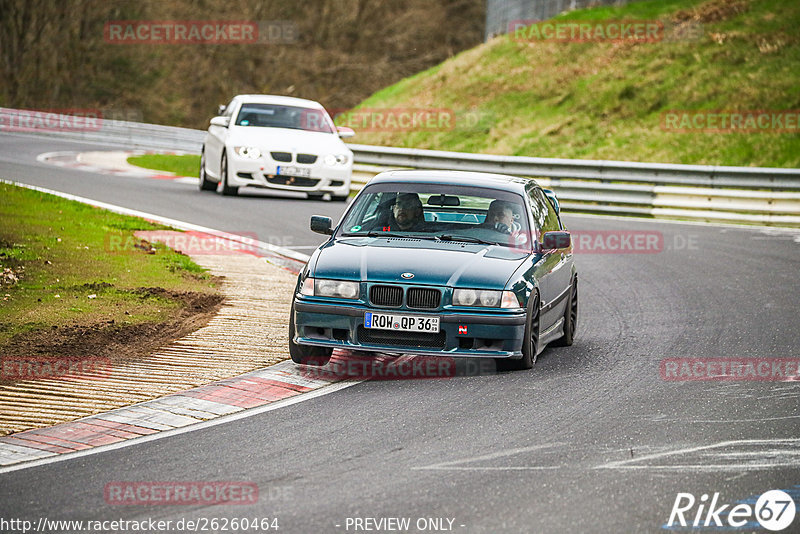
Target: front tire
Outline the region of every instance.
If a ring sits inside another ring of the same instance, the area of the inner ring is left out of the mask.
[[[220,168],[220,180],[217,186],[217,192],[225,196],[236,196],[238,193],[239,187],[233,187],[228,185],[228,173],[227,154],[223,152]]]
[[[345,202],[349,199],[349,195],[332,195],[331,198],[332,201],[341,202]]]
[[[521,359],[515,360],[511,359],[506,361],[508,366],[513,370],[524,370],[531,369],[536,362],[539,346],[540,313],[539,298],[538,292],[533,292],[529,299],[527,316],[522,349],[523,355]]]
[[[208,178],[205,167],[205,156],[204,151],[201,154],[199,174],[199,189],[202,191],[211,191],[216,188],[216,184],[207,179]]]
[[[320,366],[326,365],[330,360],[332,353],[332,348],[303,345],[296,344],[294,341],[295,334],[295,322],[294,301],[292,303],[289,320],[289,351],[292,361],[297,364]]]
[[[575,276],[571,288],[568,303],[565,310],[564,319],[564,334],[552,343],[556,346],[571,346],[574,341],[574,335],[577,327],[578,305],[578,280]]]

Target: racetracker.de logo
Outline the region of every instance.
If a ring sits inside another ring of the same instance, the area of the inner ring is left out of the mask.
[[[298,30],[295,22],[286,20],[266,21],[229,21],[217,20],[195,21],[167,20],[163,21],[143,20],[118,20],[106,22],[104,26],[104,41],[111,44],[287,44],[296,42],[298,38]]]
[[[386,360],[373,357],[362,357],[354,355],[350,355],[346,357],[332,359],[326,366],[302,366],[299,373],[307,378],[330,380],[394,380],[433,379],[450,378],[457,375],[457,369],[455,359],[451,357],[442,357],[416,356],[404,358]]]
[[[374,132],[415,131],[450,131],[456,128],[458,120],[457,115],[453,109],[439,108],[364,108],[362,109],[350,110],[332,109],[330,112],[336,126],[352,128],[357,131]]]
[[[138,231],[133,235],[121,233],[109,232],[104,237],[104,247],[107,252],[124,253],[134,253],[141,251],[148,253],[155,253],[157,248],[151,244],[157,242],[170,248],[188,255],[235,255],[244,253],[258,255],[259,248],[257,234],[250,232],[234,234],[235,239],[194,231],[183,232],[167,230],[155,230],[153,231]]]
[[[800,133],[800,110],[711,111],[670,110],[662,113],[661,118],[661,129],[665,131],[680,133]]]
[[[646,254],[659,253],[664,250],[664,235],[659,231],[617,230],[601,231],[579,230],[570,232],[570,240],[575,254]],[[546,234],[541,247],[546,250],[562,249],[568,247],[567,238],[560,235],[553,237]]]
[[[23,110],[0,108],[0,131],[13,132],[27,132],[44,131],[59,132],[98,131],[103,127],[103,117],[101,111],[97,109],[79,109],[73,108],[30,110]]]
[[[508,33],[513,41],[526,42],[655,42],[664,40],[665,33],[663,23],[657,20],[616,20],[594,21],[541,21],[530,19],[520,19],[509,22]]]
[[[800,380],[800,358],[667,358],[660,361],[660,375],[663,380],[670,381],[789,381]]]
[[[104,485],[104,497],[107,504],[112,505],[215,505],[219,504],[240,505],[252,505],[258,501],[259,491],[257,484],[252,482],[234,481],[163,481],[141,482],[115,481]]]
[[[112,367],[110,359],[102,357],[79,358],[75,357],[3,357],[0,363],[0,379],[17,381],[22,380],[67,379],[102,379],[110,376]]]

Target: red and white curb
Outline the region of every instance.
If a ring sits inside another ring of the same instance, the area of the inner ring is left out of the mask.
[[[224,417],[251,411],[306,394],[328,388],[330,393],[342,387],[330,388],[334,384],[344,381],[347,377],[333,374],[318,374],[288,360],[267,368],[119,409],[46,428],[28,430],[0,438],[0,460],[1,472],[7,471],[8,466],[25,467],[22,463],[53,458],[65,454],[83,452],[93,449],[104,450],[109,446],[148,437],[181,429],[191,430],[191,426],[206,427],[201,423],[219,419],[220,423],[231,418]],[[335,366],[347,361],[347,355],[336,350],[329,365]],[[346,387],[363,381],[358,378],[340,386]],[[397,358],[379,357],[388,365]],[[265,410],[257,410],[253,415]]]
[[[258,370],[145,402],[45,428],[28,430],[0,438],[0,473],[12,471],[73,457],[91,454],[214,426],[308,400],[369,380],[446,379],[457,375],[453,359],[406,355],[398,357],[376,354],[367,357],[336,349],[328,364],[322,367],[298,365],[289,360]]]
[[[169,180],[183,183],[198,184],[198,178],[179,176],[169,172],[152,170],[133,165],[127,162],[128,157],[149,154],[162,154],[187,155],[183,152],[165,152],[143,151],[95,151],[91,152],[65,151],[44,153],[37,156],[37,161],[45,163],[99,174]]]

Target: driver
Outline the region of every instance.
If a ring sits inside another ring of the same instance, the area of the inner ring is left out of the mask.
[[[425,222],[423,212],[423,206],[421,201],[416,193],[399,193],[392,209],[393,218],[397,228],[402,231],[417,231],[422,230]]]
[[[499,232],[506,233],[511,233],[514,221],[514,211],[511,202],[500,200],[494,200],[490,205],[485,219],[481,226],[491,228]]]

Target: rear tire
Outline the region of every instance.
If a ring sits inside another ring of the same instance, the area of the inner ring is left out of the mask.
[[[564,334],[552,343],[556,346],[570,346],[573,344],[575,331],[577,326],[578,304],[578,281],[576,276],[571,286],[568,303],[565,309],[564,320]]]
[[[209,181],[205,168],[205,156],[204,151],[201,154],[199,174],[199,189],[202,191],[213,191],[216,187],[216,183]]]
[[[322,200],[324,196],[324,194],[312,193],[308,193],[306,197],[310,200]]]
[[[342,202],[346,202],[349,198],[349,195],[332,195],[331,198],[332,201]]]
[[[531,369],[536,362],[539,345],[540,312],[538,292],[534,292],[529,299],[527,316],[524,336],[522,350],[523,355],[521,359],[511,359],[505,360],[504,366],[512,370],[524,370]]]
[[[295,333],[295,324],[294,301],[292,303],[289,320],[289,351],[292,361],[297,364],[320,366],[326,365],[330,360],[332,353],[332,348],[303,345],[296,344],[294,341]]]
[[[220,180],[217,186],[217,192],[225,196],[237,196],[239,188],[230,186],[228,184],[228,173],[227,154],[223,152],[220,168]]]

